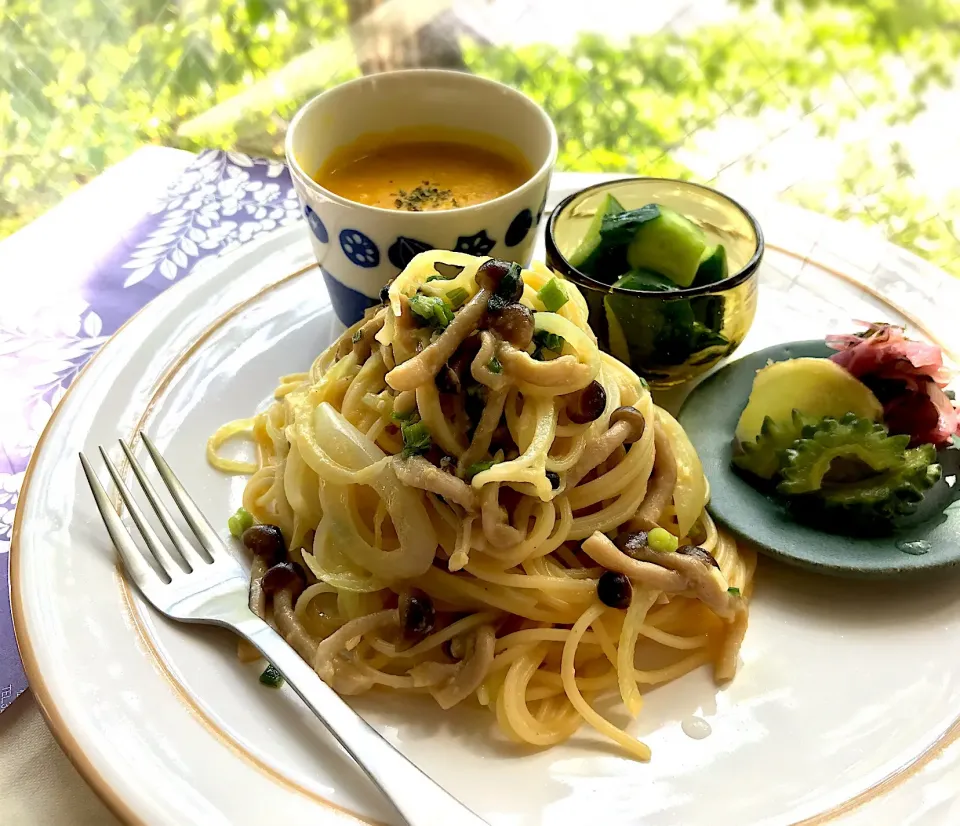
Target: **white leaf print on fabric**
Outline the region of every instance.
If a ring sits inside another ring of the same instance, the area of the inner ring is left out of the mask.
[[[292,186],[286,181],[276,181],[286,170],[281,162],[252,158],[242,153],[211,150],[203,153],[150,212],[163,217],[156,229],[133,250],[121,268],[132,271],[122,283],[126,289],[151,278],[173,281],[181,277],[195,264],[190,259],[226,251],[251,240],[258,235],[301,220],[299,203]]]
[[[13,474],[0,474],[0,514],[0,554],[8,553],[9,548],[15,511],[24,476],[24,471]]]
[[[202,153],[150,211],[154,226],[120,265],[124,290],[153,278],[161,289],[211,260],[218,253],[233,249],[263,233],[301,220],[299,203],[289,179],[281,179],[285,170],[283,163],[251,158],[240,153],[213,150]],[[61,296],[36,295],[29,306],[12,307],[0,302],[0,378],[6,391],[0,395],[0,450],[5,454],[12,472],[0,470],[0,553],[6,548],[24,468],[46,422],[85,362],[105,341],[103,319],[76,293]]]
[[[144,280],[152,274],[156,268],[156,266],[153,262],[137,269],[126,278],[123,284],[124,289],[137,284]]]
[[[250,167],[254,165],[253,160],[248,156],[244,154],[236,152],[228,152],[227,155],[232,162],[242,167]]]
[[[0,310],[0,377],[6,390],[0,397],[0,451],[13,467],[23,467],[53,411],[82,366],[105,341],[102,318],[82,300],[73,295],[47,297],[47,301],[26,312],[22,306],[18,312]],[[23,472],[0,472],[0,553],[7,551]]]
[[[91,311],[86,317],[83,322],[83,331],[88,337],[95,338],[99,337],[102,330],[102,322],[100,318],[96,313]]]

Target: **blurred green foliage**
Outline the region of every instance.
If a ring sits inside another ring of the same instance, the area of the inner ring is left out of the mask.
[[[0,239],[44,211],[68,193],[147,142],[196,149],[212,145],[233,146],[246,123],[225,123],[208,135],[186,138],[177,135],[182,123],[247,90],[249,86],[310,49],[345,32],[347,14],[344,0],[157,0],[4,0],[0,14]],[[270,149],[301,100],[282,100],[258,118],[254,130],[264,149]],[[353,66],[338,74],[335,67],[317,86],[345,78]]]
[[[928,94],[952,84],[960,50],[960,4],[952,0],[778,0],[767,8],[752,0],[741,0],[744,13],[731,23],[708,25],[680,35],[668,29],[618,45],[600,37],[583,35],[571,49],[538,44],[519,48],[467,47],[467,65],[474,71],[518,87],[536,99],[553,115],[560,137],[559,167],[577,170],[619,171],[686,178],[698,177],[679,160],[696,145],[708,156],[711,125],[725,117],[771,121],[770,114],[784,115],[775,123],[806,121],[818,137],[834,139],[867,112],[890,128],[908,124],[923,111]],[[886,236],[960,276],[960,212],[960,197],[938,205],[917,188],[900,142],[882,140],[883,130],[874,129],[872,135],[846,143],[840,178],[823,191],[800,184],[787,190],[783,197],[841,219],[853,218],[881,229]],[[763,166],[766,147],[784,128],[772,125],[767,135],[759,128],[756,145],[747,144],[730,162],[742,161],[746,168]]]
[[[45,210],[69,191],[147,142],[193,149],[218,145],[266,155],[280,154],[285,121],[306,97],[358,73],[346,32],[348,0],[135,0],[108,4],[98,0],[6,0],[0,21],[0,238]],[[461,47],[470,70],[517,86],[542,103],[553,116],[561,138],[560,168],[695,177],[682,160],[708,147],[711,125],[732,117],[758,123],[757,141],[728,161],[761,167],[767,160],[762,150],[783,128],[768,124],[805,120],[823,138],[839,137],[867,111],[891,128],[910,123],[921,112],[930,93],[952,84],[960,45],[960,2],[953,0],[739,0],[738,13],[725,22],[702,25],[680,35],[669,29],[619,42],[584,34],[571,46],[498,47],[465,39]],[[960,204],[935,203],[917,187],[900,143],[843,139],[848,151],[840,178],[824,191],[799,185],[783,196],[830,214],[878,225],[890,238],[960,275],[959,227],[949,220]]]

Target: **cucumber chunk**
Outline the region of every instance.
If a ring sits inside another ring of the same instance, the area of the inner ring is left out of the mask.
[[[683,216],[665,207],[660,207],[658,216],[639,224],[627,251],[627,261],[631,268],[652,270],[667,276],[680,287],[689,287],[694,279],[707,244],[703,231]]]
[[[614,286],[629,290],[648,291],[664,291],[675,290],[676,286],[669,278],[651,270],[632,270],[614,282]]]
[[[609,246],[601,241],[600,246],[578,267],[579,271],[605,284],[611,284],[630,269],[626,259],[626,246]]]
[[[719,282],[728,277],[728,269],[725,249],[722,244],[706,247],[702,255],[693,284],[695,286],[702,286]]]
[[[624,212],[624,208],[611,193],[607,193],[598,207],[583,237],[568,259],[569,263],[574,267],[590,274],[587,270],[582,270],[583,264],[598,252],[601,245],[601,228],[604,218],[609,215],[614,215]]]
[[[611,353],[626,363],[649,371],[682,364],[694,355],[711,348],[729,346],[729,341],[722,333],[724,311],[722,298],[715,296],[701,296],[690,299],[630,295],[619,293],[611,293],[603,297],[605,319]],[[614,286],[657,292],[656,282],[660,284],[659,292],[676,292],[676,286],[662,275],[645,271],[633,271],[617,280]],[[626,351],[630,360],[621,356]]]
[[[640,208],[605,216],[600,228],[601,239],[603,248],[626,247],[631,243],[643,225],[659,219],[661,215],[661,208],[656,204],[649,204]]]

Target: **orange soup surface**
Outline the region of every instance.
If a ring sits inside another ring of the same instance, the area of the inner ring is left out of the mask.
[[[384,208],[413,211],[453,209],[492,200],[517,188],[530,177],[531,171],[520,153],[510,147],[498,151],[478,144],[485,137],[477,135],[478,143],[458,140],[379,140],[366,138],[337,151],[314,176],[317,183],[351,201]]]

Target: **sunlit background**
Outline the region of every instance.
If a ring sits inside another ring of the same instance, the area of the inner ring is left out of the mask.
[[[146,143],[196,150],[217,146],[278,158],[287,121],[303,101],[323,89],[360,74],[417,66],[438,66],[469,71],[517,86],[545,106],[558,125],[561,169],[675,176],[710,183],[745,199],[776,197],[843,220],[856,221],[960,277],[960,0],[367,0],[4,0],[0,15],[0,238],[7,236]]]

